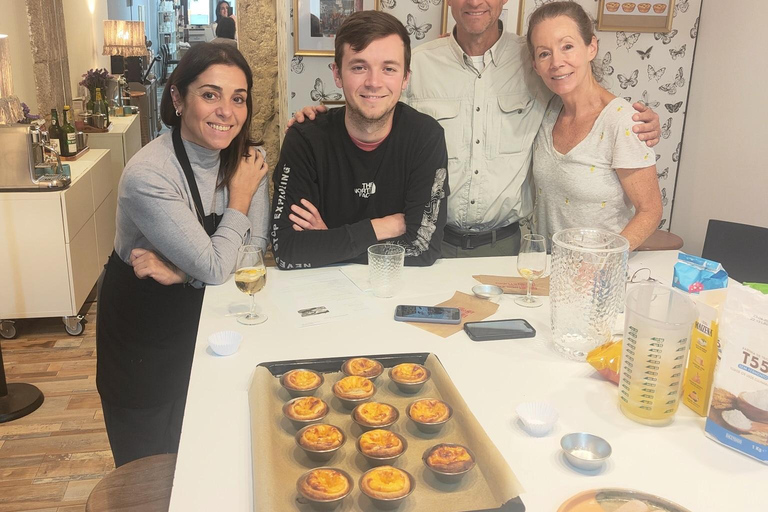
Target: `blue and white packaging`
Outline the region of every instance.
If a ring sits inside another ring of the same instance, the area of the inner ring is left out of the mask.
[[[726,288],[728,283],[728,275],[720,263],[709,260],[699,257],[680,252],[678,256],[678,262],[674,265],[673,287],[677,288],[687,293],[696,293],[707,290]]]
[[[768,465],[768,296],[748,287],[735,283],[730,286],[722,314],[719,334],[720,357],[715,374],[713,394],[706,423],[705,430],[707,436],[724,445],[739,451]]]

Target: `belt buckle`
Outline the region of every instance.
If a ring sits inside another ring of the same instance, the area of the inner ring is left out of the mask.
[[[461,245],[463,250],[473,249],[471,242],[473,234],[462,234],[461,237]]]

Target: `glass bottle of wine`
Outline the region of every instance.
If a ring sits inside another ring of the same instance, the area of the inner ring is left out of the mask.
[[[66,105],[65,104],[63,112],[63,120],[61,128],[61,143],[63,154],[63,156],[74,156],[77,152],[77,135],[74,127],[69,119],[70,115],[70,106]]]
[[[59,155],[62,155],[61,148],[61,144],[60,140],[61,136],[61,129],[58,117],[57,109],[53,108],[51,111],[51,121],[50,126],[48,129],[48,133],[50,145],[54,148]]]
[[[105,121],[104,128],[107,128],[109,125],[109,108],[107,102],[103,100],[102,94],[100,88],[96,88],[96,97],[94,107],[94,113],[103,114],[105,117]]]
[[[87,103],[86,104],[86,112],[89,116],[93,114],[94,113],[95,105],[95,89],[89,89],[89,99]],[[89,118],[89,124],[92,124],[92,121],[90,121],[90,116]]]

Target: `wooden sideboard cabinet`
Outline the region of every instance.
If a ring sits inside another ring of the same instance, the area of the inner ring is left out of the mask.
[[[60,191],[28,192],[0,192],[0,264],[0,319],[3,323],[2,336],[13,337],[15,329],[9,319],[63,316],[67,332],[74,335],[80,334],[83,328],[78,314],[97,280],[114,244],[117,189],[110,150],[91,149],[76,161],[69,162],[73,182],[68,188]]]

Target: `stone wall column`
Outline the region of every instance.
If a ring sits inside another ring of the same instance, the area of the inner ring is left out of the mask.
[[[238,47],[247,60],[253,72],[254,86],[251,92],[253,101],[252,136],[264,141],[270,167],[270,191],[272,192],[271,176],[278,159],[280,147],[278,65],[277,23],[276,2],[281,0],[237,0],[237,27]]]
[[[61,109],[65,104],[71,104],[72,96],[70,81],[65,23],[63,8],[63,0],[26,0],[34,74],[39,112],[46,114],[53,108]]]

